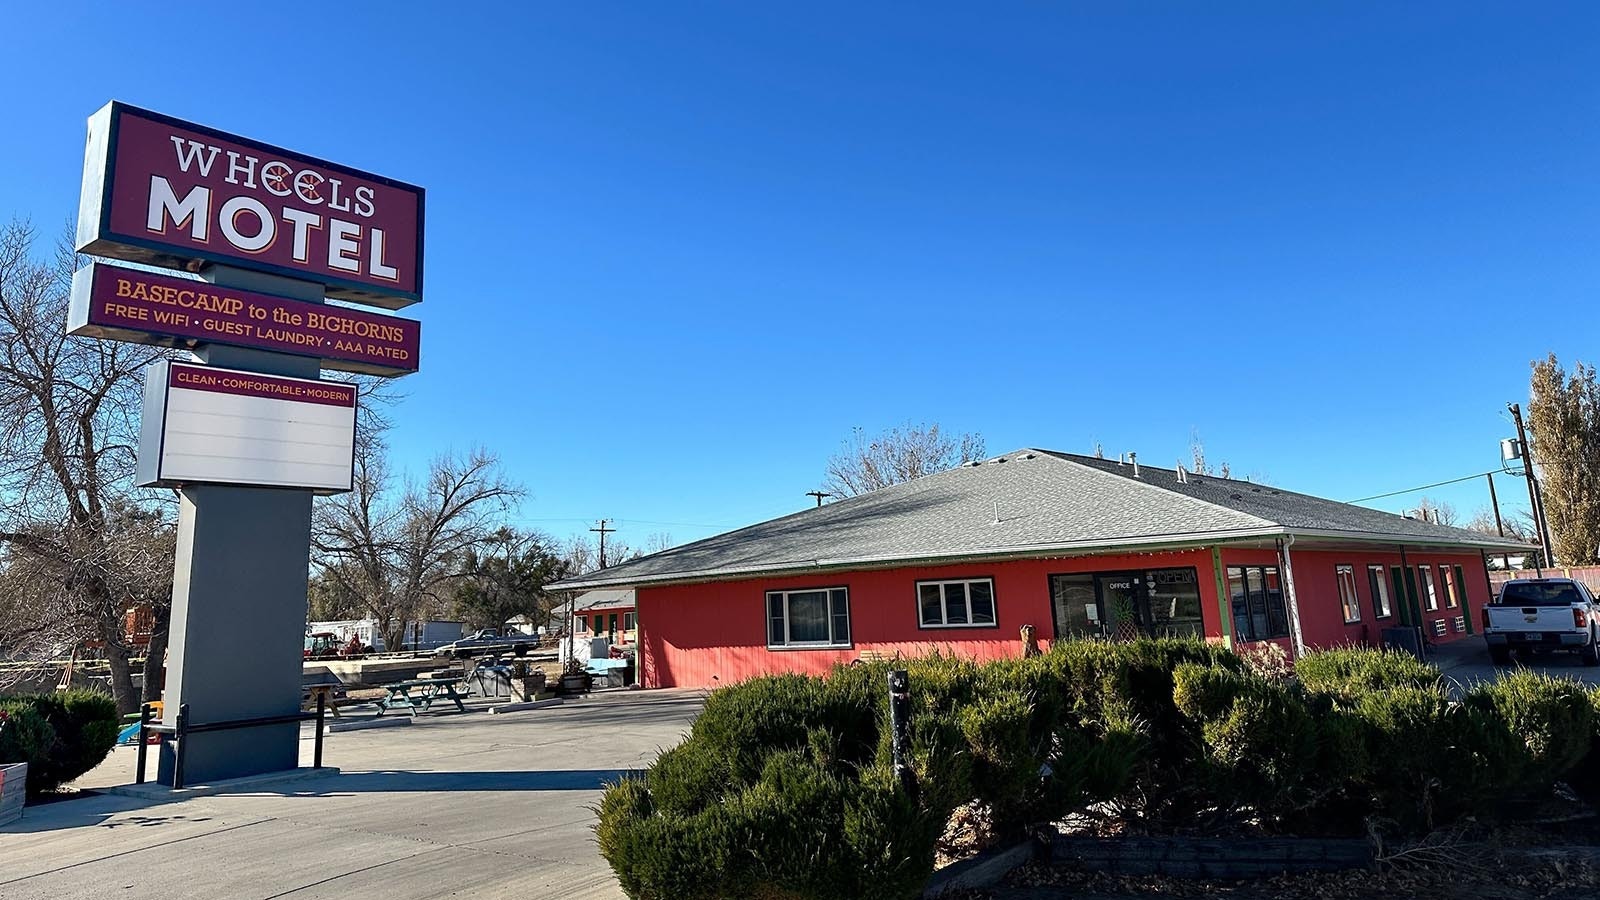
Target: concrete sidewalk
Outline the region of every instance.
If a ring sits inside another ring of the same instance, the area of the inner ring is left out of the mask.
[[[676,744],[702,705],[699,692],[653,691],[601,695],[556,707],[495,716],[479,713],[422,716],[412,725],[329,735],[325,762],[343,768],[343,774],[295,781],[277,787],[166,802],[100,795],[28,808],[22,820],[0,829],[0,895],[10,900],[33,898],[297,898],[328,897],[408,900],[449,896],[615,898],[623,896],[593,843],[591,827],[603,783],[649,764],[660,749]],[[88,785],[131,782],[134,748],[119,748],[110,760],[83,781]],[[308,765],[310,740],[301,743]]]

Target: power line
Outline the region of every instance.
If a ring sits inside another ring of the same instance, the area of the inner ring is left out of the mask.
[[[1499,468],[1486,472],[1482,472],[1412,488],[1389,492],[1344,502],[1355,504],[1420,491],[1475,479],[1501,471]]]

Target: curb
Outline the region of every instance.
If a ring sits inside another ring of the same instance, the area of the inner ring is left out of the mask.
[[[326,726],[325,733],[329,734],[377,728],[389,727],[408,726],[412,724],[413,720],[410,716],[398,716],[394,718],[375,718],[362,720],[342,721],[330,723]]]
[[[181,790],[174,790],[165,785],[153,783],[122,785],[104,788],[97,788],[95,792],[149,800],[172,801],[230,793],[251,793],[263,788],[341,774],[338,767],[325,766],[321,768],[301,768],[238,778],[221,780],[207,784],[186,787]]]
[[[508,703],[488,708],[489,713],[498,714],[527,710],[540,709],[560,705],[564,702],[562,698],[553,698],[544,700]]]

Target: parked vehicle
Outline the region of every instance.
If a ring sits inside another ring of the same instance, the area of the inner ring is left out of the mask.
[[[303,659],[310,660],[321,660],[337,658],[343,645],[338,635],[330,632],[318,632],[306,635],[304,647]]]
[[[497,629],[481,629],[471,635],[440,647],[435,651],[435,655],[443,657],[466,658],[494,653],[510,653],[519,657],[527,654],[531,648],[537,645],[537,639],[530,636],[517,633],[501,635]]]
[[[1560,650],[1577,652],[1584,666],[1600,666],[1600,610],[1593,595],[1583,583],[1568,578],[1536,578],[1507,581],[1499,594],[1483,611],[1483,630],[1492,661],[1501,665],[1509,663],[1513,652],[1548,652]]]

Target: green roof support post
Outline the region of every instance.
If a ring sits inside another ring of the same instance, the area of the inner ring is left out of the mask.
[[[1211,555],[1218,602],[1220,627],[1219,632],[1225,647],[1233,649],[1233,633],[1231,617],[1231,607],[1227,593],[1221,556],[1219,547],[1212,546]]]
[[[1404,573],[1407,591],[1407,600],[1410,611],[1411,624],[1420,628],[1424,623],[1420,601],[1419,588],[1415,567],[1405,564],[1404,552],[1402,549],[1402,569]]]
[[[1394,593],[1395,602],[1398,606],[1399,617],[1401,626],[1410,626],[1416,624],[1412,621],[1409,601],[1406,588],[1406,581],[1404,575],[1405,565],[1390,566],[1390,578]]]

